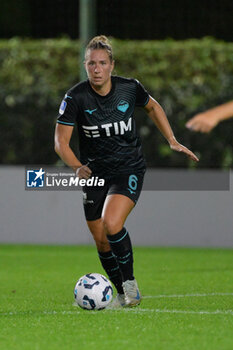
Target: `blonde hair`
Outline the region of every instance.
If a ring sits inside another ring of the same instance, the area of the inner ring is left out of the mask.
[[[87,51],[90,50],[95,50],[102,49],[107,51],[110,60],[112,63],[113,57],[113,51],[110,42],[106,36],[102,35],[98,36],[97,36],[90,40],[90,41],[86,47],[85,54],[85,58],[86,60]]]

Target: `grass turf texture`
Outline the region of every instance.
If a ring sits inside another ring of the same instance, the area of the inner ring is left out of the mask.
[[[120,349],[193,350],[220,350],[233,349],[233,273],[232,263],[233,251],[221,249],[150,248],[135,247],[135,273],[144,299],[139,307],[131,309],[95,311],[86,311],[73,306],[73,289],[78,278],[88,272],[102,272],[94,247],[78,246],[21,246],[1,245],[0,250],[0,259],[1,263],[0,276],[0,349],[4,350],[79,349],[111,349],[116,350]]]

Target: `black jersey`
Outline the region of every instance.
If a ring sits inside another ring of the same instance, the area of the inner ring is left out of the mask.
[[[112,76],[112,87],[110,92],[106,96],[101,96],[93,90],[88,80],[80,83],[71,88],[66,94],[61,104],[57,121],[59,123],[73,126],[77,123],[79,136],[80,152],[80,160],[83,165],[87,164],[95,176],[108,177],[119,174],[139,173],[145,171],[145,162],[142,154],[141,143],[136,131],[135,121],[133,115],[135,106],[145,106],[149,100],[149,94],[139,81],[116,76]]]

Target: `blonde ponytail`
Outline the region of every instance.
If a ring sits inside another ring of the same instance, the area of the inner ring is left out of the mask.
[[[113,51],[110,42],[106,36],[102,35],[98,36],[97,36],[91,39],[86,48],[85,53],[85,59],[88,50],[92,50],[103,49],[107,51],[110,60],[112,63],[113,57]]]

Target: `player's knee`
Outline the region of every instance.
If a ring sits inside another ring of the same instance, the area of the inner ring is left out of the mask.
[[[113,234],[117,233],[121,230],[123,226],[122,223],[117,220],[116,219],[114,216],[103,216],[103,220],[104,226],[108,234]]]

